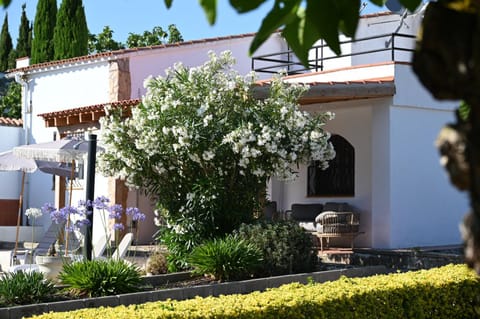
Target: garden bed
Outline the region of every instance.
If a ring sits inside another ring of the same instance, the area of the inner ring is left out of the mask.
[[[274,288],[291,282],[308,283],[309,281],[322,282],[336,280],[342,276],[351,277],[364,277],[379,274],[388,273],[388,269],[383,266],[373,266],[369,267],[364,267],[306,273],[255,279],[231,282],[215,283],[209,283],[196,286],[191,284],[187,286],[165,289],[160,289],[161,285],[166,285],[170,283],[183,281],[192,279],[189,272],[143,277],[146,286],[151,286],[152,290],[144,291],[135,293],[93,298],[88,298],[30,305],[0,308],[0,318],[5,319],[17,319],[51,311],[56,312],[95,307],[112,307],[120,305],[140,304],[147,302],[171,299],[182,300],[193,298],[197,296],[203,297],[236,294],[244,294],[256,291],[263,291],[269,288]]]

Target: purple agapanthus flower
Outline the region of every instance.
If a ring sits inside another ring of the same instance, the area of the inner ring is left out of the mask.
[[[109,207],[109,218],[112,219],[121,219],[122,214],[123,210],[123,209],[122,205],[118,204],[116,204]]]
[[[64,212],[62,213],[66,215],[66,216],[79,214],[79,212],[77,208],[72,206],[66,206],[60,209],[60,210]]]
[[[68,226],[65,226],[65,230],[70,233],[73,233],[75,231],[76,227],[76,226],[72,224]]]
[[[127,207],[126,214],[130,216],[131,216],[133,221],[144,221],[146,217],[144,213],[143,213],[136,207],[129,207],[128,209]]]
[[[90,200],[79,200],[78,203],[78,210],[79,212],[84,214],[88,213],[92,213],[91,212],[93,209],[92,201]]]
[[[75,223],[75,227],[78,229],[82,228],[84,226],[89,226],[91,223],[88,219],[84,218],[86,219],[77,220]]]
[[[110,201],[107,197],[103,196],[100,196],[96,198],[93,203],[93,207],[98,209],[105,210],[103,209],[108,209],[108,204]]]
[[[43,213],[45,213],[49,214],[57,209],[52,205],[54,204],[50,203],[45,203],[41,208]]]
[[[123,224],[119,223],[115,223],[113,226],[113,229],[116,230],[124,230],[124,228],[125,228]]]
[[[60,224],[66,222],[67,218],[66,210],[62,209],[58,210],[55,210],[50,212],[50,216],[51,220],[57,224]]]

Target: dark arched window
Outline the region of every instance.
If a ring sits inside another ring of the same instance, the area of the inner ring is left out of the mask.
[[[336,155],[334,159],[329,162],[329,167],[325,170],[318,168],[317,165],[310,165],[308,168],[308,175],[307,196],[354,196],[354,177],[355,173],[354,169],[355,163],[354,148],[346,139],[339,135],[332,135],[330,141],[335,149]]]

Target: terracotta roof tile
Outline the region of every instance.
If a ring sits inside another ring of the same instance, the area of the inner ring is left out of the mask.
[[[255,33],[246,33],[244,34],[234,35],[210,38],[186,41],[170,44],[165,44],[145,47],[131,48],[106,52],[95,54],[60,60],[36,64],[25,67],[7,70],[7,73],[18,72],[27,72],[27,71],[64,65],[92,61],[107,58],[114,57],[118,55],[127,54],[133,52],[137,52],[170,48],[187,46],[197,44],[205,43],[250,37],[254,37]]]
[[[408,63],[397,62],[387,61],[389,62],[384,62],[372,64],[368,64],[352,66],[344,67],[336,69],[329,70],[304,73],[300,74],[290,75],[283,77],[284,80],[295,79],[308,78],[314,76],[318,74],[323,74],[334,73],[340,71],[345,71],[362,68],[394,64],[410,64]],[[331,81],[315,81],[295,82],[300,83],[312,85],[321,84],[329,84],[333,85],[338,84],[358,84],[375,83],[394,82],[394,76],[384,76],[386,77],[368,78],[359,80]],[[264,79],[256,82],[256,84],[260,86],[267,85],[271,82],[271,79]]]
[[[106,103],[92,105],[58,111],[46,113],[38,114],[38,116],[42,117],[47,120],[47,119],[57,117],[64,117],[81,114],[81,113],[98,112],[103,112],[105,107],[108,105],[115,107],[127,107],[137,105],[142,101],[139,99],[128,99],[130,100],[125,100]]]
[[[4,117],[0,117],[0,125],[3,126],[9,126],[20,127],[24,124],[23,123],[22,119],[17,119]]]
[[[105,107],[108,105],[118,108],[122,108],[124,116],[130,116],[131,112],[131,107],[140,104],[140,99],[131,99],[129,100],[125,100],[113,102],[99,104],[52,112],[39,114],[38,116],[43,117],[46,127],[65,127],[79,124],[94,123],[98,122],[101,117],[105,116]]]
[[[344,81],[337,81],[317,82],[310,82],[307,84],[312,85],[327,84],[332,85],[345,84],[343,85],[358,84],[369,84],[373,83],[380,84],[394,81],[394,76],[385,76],[387,77],[375,78],[358,80]]]
[[[384,11],[382,12],[371,13],[369,14],[361,15],[360,18],[369,18],[383,16],[389,16],[394,14],[393,12],[389,11]]]
[[[165,44],[145,47],[131,48],[106,52],[72,58],[36,64],[20,68],[7,70],[7,73],[16,72],[24,72],[32,70],[51,67],[58,66],[86,61],[98,60],[103,58],[114,57],[115,55],[126,54],[133,52],[161,49],[185,46],[204,43],[220,41],[232,39],[236,39],[255,36],[256,33],[247,33],[243,34],[225,36],[208,38],[179,42],[171,44]],[[389,11],[384,12],[380,12],[362,15],[359,18],[368,18],[392,15],[393,13]]]

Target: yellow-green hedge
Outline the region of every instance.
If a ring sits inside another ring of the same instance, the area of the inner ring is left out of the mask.
[[[198,298],[182,301],[171,301],[153,302],[140,305],[122,306],[111,308],[84,309],[65,313],[52,313],[31,317],[39,319],[135,319],[186,318],[273,318],[309,319],[318,318],[416,318],[446,318],[450,319],[480,317],[476,310],[480,309],[480,283],[476,275],[464,265],[449,265],[434,269],[386,275],[381,275],[364,278],[342,278],[337,281],[311,285],[290,284],[263,292],[257,292],[246,295],[233,295],[216,297]]]

